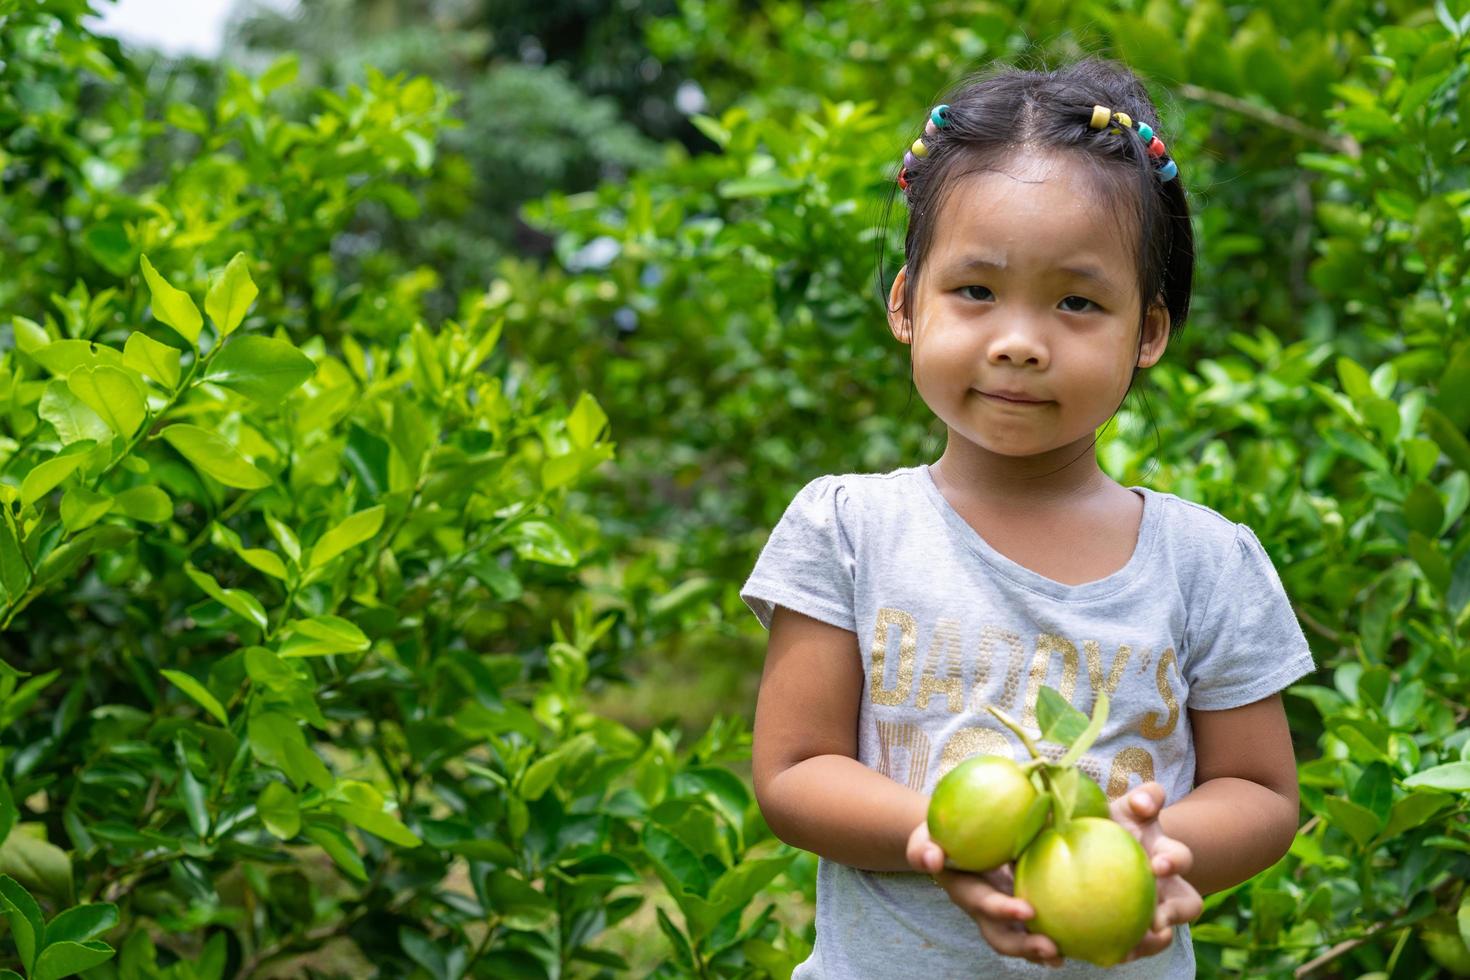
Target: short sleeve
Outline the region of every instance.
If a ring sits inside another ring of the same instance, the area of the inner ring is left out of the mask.
[[[1187,706],[1203,710],[1221,710],[1242,706],[1275,693],[1316,669],[1311,652],[1274,565],[1253,531],[1245,524],[1237,524],[1237,533],[1200,620],[1189,627],[1184,672],[1189,688]]]
[[[767,540],[739,594],[767,630],[770,626],[776,604],[842,628],[856,632],[854,604],[856,558],[852,542],[843,520],[849,497],[840,477],[826,475],[809,482],[791,501]]]

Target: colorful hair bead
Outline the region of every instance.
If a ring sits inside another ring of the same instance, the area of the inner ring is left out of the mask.
[[[1133,124],[1133,120],[1127,113],[1121,112],[1114,112],[1113,119],[1125,128],[1131,128]]]
[[[1140,122],[1137,127],[1140,136],[1146,143],[1152,139],[1154,135],[1152,129],[1149,125]]]
[[[1089,124],[1090,128],[1102,130],[1109,122],[1112,116],[1111,110],[1100,105],[1094,105],[1091,118]]]
[[[906,152],[903,161],[903,166],[906,168],[913,168],[917,166],[917,160],[911,152]]]
[[[938,131],[938,127],[931,119],[926,121],[924,132],[925,136],[934,136]]]
[[[1169,159],[1157,172],[1158,176],[1161,181],[1167,181],[1172,179],[1178,175],[1178,169],[1176,163]]]
[[[907,177],[907,168],[901,168],[898,174],[897,182],[901,189],[901,190],[906,191],[909,185]]]
[[[914,156],[922,159],[928,156],[928,149],[921,138],[915,140],[911,146],[910,151]]]
[[[941,128],[947,125],[948,119],[947,112],[949,108],[949,104],[939,104],[932,109],[930,115],[930,121],[937,127]]]
[[[1150,141],[1147,147],[1147,151],[1150,156],[1156,158],[1160,158],[1165,154],[1166,150],[1165,146],[1157,137],[1153,137]]]

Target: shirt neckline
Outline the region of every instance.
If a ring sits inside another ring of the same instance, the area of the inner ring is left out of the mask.
[[[1094,600],[1115,593],[1133,581],[1147,564],[1156,540],[1161,502],[1157,492],[1142,486],[1128,487],[1143,496],[1144,507],[1134,551],[1125,565],[1103,578],[1076,585],[1059,582],[1024,566],[999,552],[955,510],[939,489],[930,470],[930,463],[914,466],[914,474],[924,493],[949,527],[967,547],[1000,575],[1025,588],[1064,601]]]

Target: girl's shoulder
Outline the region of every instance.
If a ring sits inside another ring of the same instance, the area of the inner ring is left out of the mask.
[[[1157,510],[1159,550],[1176,574],[1215,587],[1205,590],[1204,595],[1212,595],[1223,585],[1228,588],[1230,580],[1254,573],[1277,577],[1270,558],[1252,528],[1247,524],[1233,520],[1207,505],[1163,491],[1139,488],[1151,496]]]

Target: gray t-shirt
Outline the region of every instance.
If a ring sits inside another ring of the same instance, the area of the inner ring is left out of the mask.
[[[1027,759],[1025,747],[983,708],[992,702],[1035,732],[1035,706],[1040,686],[1053,686],[1077,708],[1090,715],[1096,690],[1107,689],[1111,708],[1105,730],[1079,764],[1113,799],[1149,779],[1162,783],[1169,805],[1194,788],[1195,756],[1187,708],[1219,711],[1268,697],[1316,668],[1272,562],[1249,527],[1175,495],[1137,486],[1145,506],[1135,551],[1126,565],[1104,579],[1068,586],[1032,571],[997,552],[947,503],[924,464],[884,473],[822,476],[803,487],[773,530],[740,594],[766,628],[777,604],[851,631],[858,637],[865,676],[858,732],[858,761],[925,794],[961,759],[983,751]],[[1155,956],[1105,970],[1076,959],[1057,970],[993,952],[975,925],[925,874],[863,871],[822,857],[817,875],[816,947],[793,980],[1031,977],[1183,978],[1196,974],[1188,926],[1177,926],[1172,947]]]

